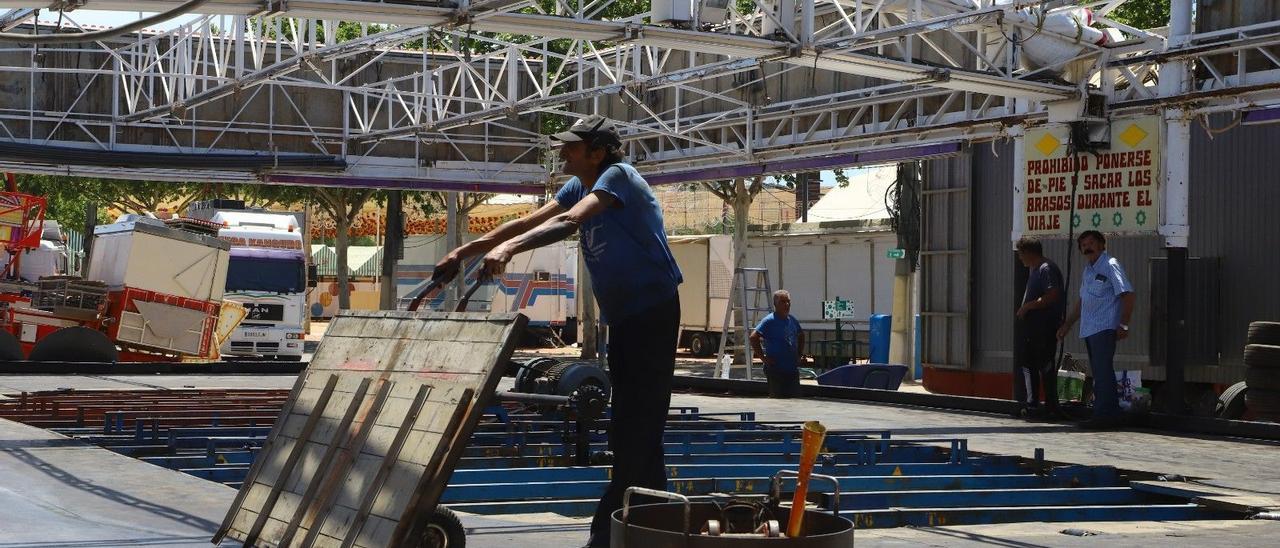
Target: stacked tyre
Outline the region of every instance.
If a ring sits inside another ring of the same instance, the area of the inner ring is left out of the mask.
[[[1280,422],[1280,322],[1261,321],[1250,324],[1244,355],[1244,363],[1246,367],[1246,377],[1245,382],[1248,388],[1245,397],[1246,406],[1257,419]]]

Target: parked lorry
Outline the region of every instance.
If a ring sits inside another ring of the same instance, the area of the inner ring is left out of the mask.
[[[230,245],[229,262],[225,288],[225,299],[241,304],[246,309],[246,317],[222,345],[221,354],[226,357],[257,357],[293,361],[303,358],[307,315],[307,292],[314,284],[315,277],[309,266],[309,255],[305,252],[304,225],[299,213],[244,209],[241,202],[220,200],[193,204],[187,213],[192,217],[207,220],[220,227],[216,236]]]
[[[686,348],[694,355],[700,357],[710,356],[718,351],[725,322],[726,309],[730,306],[730,293],[734,270],[732,244],[732,237],[725,235],[674,236],[668,239],[670,248],[681,270],[684,280],[679,289],[681,308],[679,341],[678,346]]]
[[[128,214],[114,223],[96,227],[89,264],[83,277],[60,274],[41,276],[34,284],[12,277],[0,284],[0,359],[67,362],[162,361],[216,358],[219,335],[231,331],[240,316],[228,313],[222,299],[228,265],[229,244],[212,236],[167,225],[163,220]],[[39,245],[30,235],[43,233],[43,199],[10,192],[0,194],[0,239],[12,257]]]
[[[509,264],[508,269],[498,281],[491,295],[491,311],[501,311],[520,312],[529,318],[527,329],[552,332],[563,342],[571,344],[577,340],[577,327],[576,274],[578,254],[576,242],[560,242],[555,244],[516,255]]]

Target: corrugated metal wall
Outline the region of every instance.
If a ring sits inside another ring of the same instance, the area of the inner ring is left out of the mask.
[[[1280,167],[1275,159],[1280,138],[1280,126],[1241,126],[1210,139],[1202,129],[1193,125],[1191,167],[1191,213],[1190,255],[1220,258],[1221,287],[1222,349],[1219,363],[1238,379],[1242,374],[1241,363],[1248,323],[1255,320],[1280,319],[1280,255],[1276,251],[1280,243]],[[1225,127],[1232,122],[1231,114],[1210,118],[1210,127]]]
[[[953,156],[928,161],[925,165],[921,198],[922,232],[920,257],[921,271],[921,363],[927,367],[954,369],[969,369],[973,367],[974,296],[972,292],[974,254],[979,236],[976,231],[965,229],[984,215],[990,206],[972,179],[973,167],[970,153],[962,153]]]
[[[1187,379],[1194,382],[1233,382],[1243,377],[1241,361],[1248,322],[1261,319],[1280,319],[1280,255],[1274,251],[1280,243],[1280,224],[1276,220],[1280,197],[1280,177],[1269,155],[1275,155],[1275,143],[1280,142],[1280,126],[1240,126],[1210,140],[1202,128],[1194,127],[1191,167],[1191,225],[1190,254],[1194,257],[1216,257],[1221,261],[1219,285],[1221,352],[1218,363],[1187,363]],[[973,371],[1011,372],[1015,260],[1011,250],[1012,142],[976,145],[971,149],[975,198],[973,268]],[[1118,346],[1117,368],[1141,369],[1146,379],[1163,379],[1163,367],[1151,367],[1149,356],[1151,311],[1151,260],[1165,255],[1159,236],[1116,237],[1109,240],[1107,249],[1122,263],[1133,283],[1138,300],[1131,323],[1131,337]],[[1072,253],[1070,298],[1075,301],[1082,259],[1065,238],[1044,241],[1046,254],[1066,272],[1068,253]],[[1188,318],[1188,330],[1214,329],[1207,318]],[[1073,337],[1066,350],[1083,358],[1084,346]],[[1232,122],[1230,115],[1210,119],[1210,127],[1224,127]],[[1189,300],[1204,297],[1189,294]]]
[[[1011,371],[1012,356],[1014,259],[1008,239],[1011,230],[1013,177],[1012,164],[1013,151],[1012,140],[978,144],[972,148],[974,189],[978,212],[974,217],[973,290],[974,294],[973,317],[973,364],[976,371]]]

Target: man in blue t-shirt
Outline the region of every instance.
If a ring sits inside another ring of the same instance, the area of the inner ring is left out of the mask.
[[[796,396],[799,392],[799,367],[804,340],[804,333],[798,320],[790,314],[791,300],[789,292],[780,289],[773,294],[774,311],[762,319],[750,336],[750,341],[754,354],[761,357],[764,366],[770,397],[787,398]]]
[[[552,201],[527,217],[508,222],[478,239],[452,251],[436,265],[434,279],[452,280],[466,257],[484,254],[484,273],[498,277],[514,255],[579,234],[581,250],[604,321],[609,325],[608,366],[613,391],[608,445],[614,456],[611,482],[598,505],[587,546],[610,546],[611,513],[621,507],[624,492],[631,485],[666,491],[663,437],[670,401],[680,314],[677,287],[684,280],[667,243],[660,206],[645,179],[631,166],[623,162],[620,137],[612,122],[602,116],[588,116],[551,138],[564,144],[559,153],[565,175],[572,176]]]
[[[1023,236],[1016,244],[1017,257],[1028,270],[1028,276],[1022,300],[1016,312],[1016,364],[1013,385],[1014,398],[1022,405],[1028,418],[1039,416],[1052,419],[1061,418],[1057,390],[1057,367],[1054,359],[1057,346],[1056,333],[1065,316],[1064,282],[1062,272],[1056,264],[1044,256],[1042,243],[1036,238]],[[1044,408],[1040,407],[1041,388],[1043,388]]]

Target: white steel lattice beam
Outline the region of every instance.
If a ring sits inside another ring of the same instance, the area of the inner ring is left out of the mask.
[[[41,46],[42,63],[29,46],[0,42],[0,77],[23,83],[30,95],[0,104],[0,139],[24,142],[79,142],[105,151],[154,141],[182,151],[261,150],[275,155],[327,152],[347,159],[349,173],[367,175],[372,165],[404,178],[423,177],[443,161],[473,165],[467,180],[496,180],[541,162],[546,141],[539,119],[601,113],[620,119],[629,154],[652,173],[672,173],[702,164],[791,166],[780,159],[844,154],[899,145],[981,139],[1000,135],[1006,125],[1044,119],[1044,103],[1073,98],[1086,91],[1107,96],[1114,110],[1188,103],[1201,110],[1273,103],[1280,76],[1280,22],[1190,36],[1169,50],[1161,33],[1118,24],[1109,17],[1125,0],[1085,1],[1103,25],[1126,37],[1103,46],[1037,23],[1034,8],[1075,9],[1071,2],[966,5],[952,0],[802,0],[793,18],[767,12],[767,0],[697,30],[645,23],[653,13],[609,14],[611,0],[559,0],[549,14],[538,4],[522,0],[483,0],[467,4],[392,4],[351,0],[212,0],[199,9],[207,15],[167,32],[144,32],[89,44]],[[1200,68],[1188,92],[1174,96],[1158,93],[1158,74],[1171,59]],[[1028,68],[1018,57],[1026,48],[1009,43],[1033,38],[1073,53]],[[164,11],[182,3],[177,0],[87,0],[85,9]],[[345,41],[337,39],[339,20],[388,25]],[[0,9],[31,10],[41,2],[0,0]],[[435,51],[408,51],[404,47],[420,40],[438,46]],[[1225,56],[1250,56],[1251,63],[1224,62]],[[77,13],[65,17],[74,28]]]

